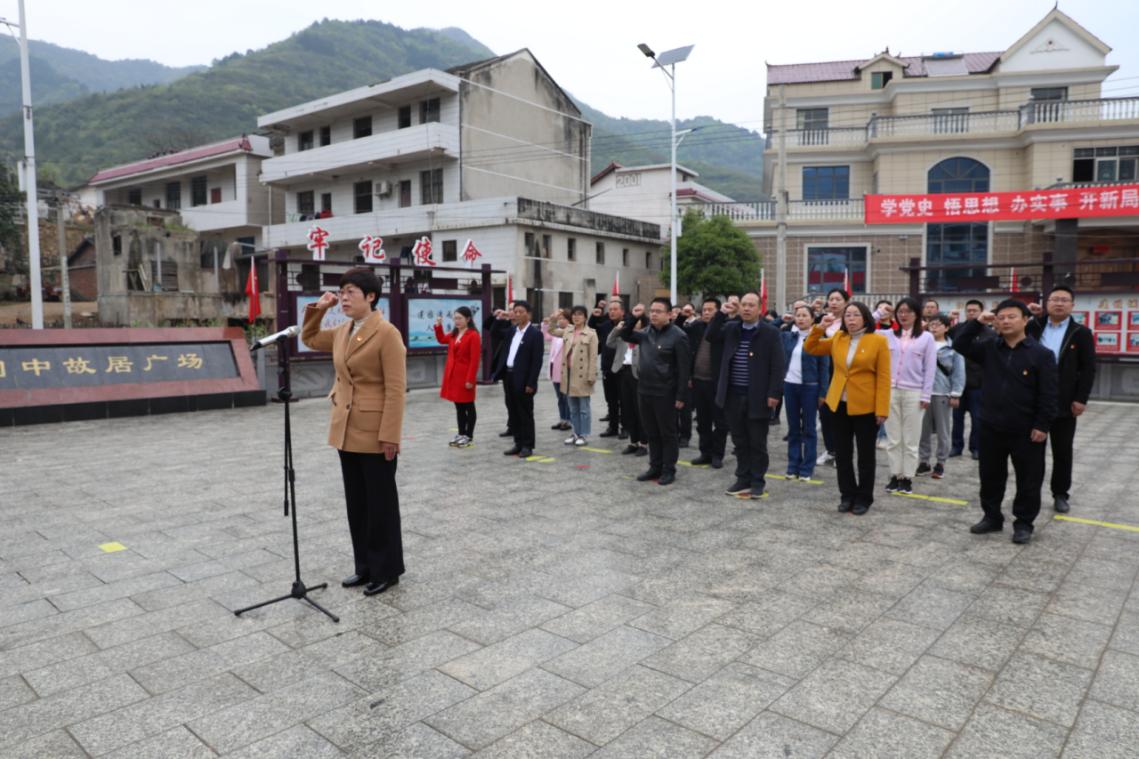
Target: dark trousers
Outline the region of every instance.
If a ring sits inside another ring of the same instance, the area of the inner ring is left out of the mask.
[[[398,492],[395,479],[398,457],[388,462],[382,454],[339,451],[355,565],[355,574],[377,581],[397,577],[405,572],[402,544]]]
[[[825,403],[819,410],[819,421],[822,433],[825,451],[832,454],[836,454],[836,444],[835,437],[833,433],[833,422],[834,414]]]
[[[693,405],[690,400],[683,409],[678,410],[677,414],[678,418],[678,432],[680,440],[689,441],[692,435],[693,419]]]
[[[622,418],[622,403],[623,397],[621,373],[615,374],[606,369],[602,373],[602,381],[604,397],[607,405],[607,412],[608,420],[607,424],[608,430],[618,431]]]
[[[662,473],[675,473],[679,451],[677,427],[677,413],[674,396],[651,396],[639,395],[640,418],[649,446],[650,469]]]
[[[1053,497],[1059,497],[1068,498],[1071,486],[1074,438],[1077,424],[1077,417],[1066,416],[1054,418],[1049,433],[1051,443],[1052,461],[1051,490]]]
[[[870,506],[874,499],[873,492],[876,462],[876,445],[878,425],[874,414],[848,415],[846,403],[840,402],[837,411],[830,414],[830,423],[834,441],[838,484],[842,501],[856,505]],[[855,453],[857,449],[857,478],[855,474]]]
[[[477,414],[474,401],[469,403],[455,403],[458,430],[458,434],[473,439],[473,434],[477,417]]]
[[[715,402],[716,384],[709,380],[693,380],[693,398],[695,407],[697,430],[699,438],[699,448],[702,455],[723,459],[725,451],[728,427],[723,411]]]
[[[638,403],[637,380],[633,375],[631,367],[625,367],[616,375],[620,384],[620,402],[619,409],[622,415],[621,424],[629,436],[629,444],[644,444],[648,442],[642,422]],[[616,429],[616,423],[611,416],[610,424],[612,429]]]
[[[508,369],[504,385],[508,407],[508,425],[512,432],[515,444],[520,448],[534,449],[535,445],[534,394],[526,393],[524,389],[514,389],[511,379],[511,373]]]
[[[957,453],[963,452],[965,448],[964,435],[964,422],[966,413],[968,413],[970,420],[969,451],[974,452],[979,451],[979,441],[981,398],[981,388],[967,388],[963,392],[959,405],[953,409],[952,434],[951,450]]]
[[[750,482],[752,488],[763,488],[769,463],[767,447],[767,437],[771,418],[769,409],[766,405],[759,411],[762,415],[760,419],[749,418],[749,400],[746,394],[737,392],[735,388],[729,387],[725,403],[724,412],[730,426],[733,444],[736,449],[737,464],[735,474],[737,480]]]
[[[818,410],[819,386],[814,384],[784,383],[785,406],[788,425],[788,457],[787,474],[811,478],[816,465],[817,443],[816,419]]]
[[[1040,509],[1042,484],[1045,467],[1045,443],[1032,443],[1029,430],[1007,432],[982,423],[980,446],[979,474],[981,482],[980,497],[985,516],[992,522],[999,524],[1003,523],[1002,505],[1008,476],[1008,459],[1012,459],[1015,474],[1016,490],[1013,505],[1013,514],[1016,526],[1026,526],[1030,528]]]

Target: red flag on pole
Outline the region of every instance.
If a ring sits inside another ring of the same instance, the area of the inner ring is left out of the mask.
[[[514,300],[512,280],[512,276],[508,273],[506,287],[506,303],[508,310],[510,307]]]
[[[848,299],[851,297],[852,293],[850,280],[849,265],[844,270],[843,289],[846,294]]]
[[[1015,267],[1011,267],[1010,293],[1019,293],[1019,282],[1017,273]]]
[[[619,270],[615,274],[611,292],[611,295],[616,296],[620,294],[619,275]]]
[[[760,290],[761,312],[762,314],[766,314],[767,310],[768,296],[765,275],[765,269],[761,267],[760,280]]]
[[[256,269],[256,261],[252,256],[249,260],[250,266],[249,274],[245,288],[245,293],[249,298],[249,307],[248,320],[251,324],[260,314],[261,310],[259,299],[259,284]]]

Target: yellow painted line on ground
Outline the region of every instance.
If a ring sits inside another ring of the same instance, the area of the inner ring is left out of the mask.
[[[580,449],[586,451],[595,453],[606,454],[611,454],[614,452],[610,449],[603,449],[594,447],[586,446],[581,446]]]
[[[947,503],[957,505],[967,505],[970,501],[944,497],[932,496],[924,494],[914,493],[904,493],[896,492],[889,495],[907,498],[942,503]]]
[[[1059,515],[1054,515],[1054,520],[1062,521],[1121,530],[1131,532],[1139,533],[1139,526],[1120,523],[1109,522],[1084,518]]]
[[[127,550],[126,546],[117,541],[115,542],[110,542],[102,544],[98,546],[103,552],[112,553]]]
[[[705,464],[695,465],[688,461],[678,460],[677,464],[691,468],[708,469],[709,465]]]
[[[815,485],[822,485],[824,481],[815,479],[805,480],[797,479],[792,480],[785,475],[772,474],[770,473],[764,476],[774,479],[782,480],[790,482],[804,482]]]
[[[537,463],[550,463],[556,460],[556,459],[552,457],[548,457],[540,455],[532,455],[524,460]]]

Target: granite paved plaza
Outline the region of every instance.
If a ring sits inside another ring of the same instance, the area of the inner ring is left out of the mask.
[[[429,391],[411,392],[399,476],[408,571],[397,589],[370,599],[336,584],[352,567],[336,454],[325,445],[326,401],[308,400],[294,406],[304,576],[334,585],[316,596],[342,616],[340,624],[293,600],[236,618],[231,610],[288,591],[292,572],[288,523],[281,515],[280,406],[0,430],[0,755],[7,757],[386,757],[904,757],[1136,757],[1139,753],[1139,533],[1041,517],[1033,544],[1018,548],[1004,535],[973,537],[966,530],[978,516],[974,462],[953,458],[945,481],[917,480],[917,490],[949,501],[883,495],[866,517],[837,514],[833,469],[820,471],[821,485],[771,480],[769,499],[743,502],[719,494],[731,479],[727,471],[683,468],[673,488],[633,482],[646,460],[617,455],[601,440],[596,451],[567,449],[551,430],[553,395],[544,386],[539,396],[539,461],[502,457],[503,406],[497,389],[481,392],[477,447],[452,451],[453,409]],[[1139,407],[1094,405],[1079,426],[1073,516],[1139,526]],[[781,428],[773,428],[772,472],[783,472]]]

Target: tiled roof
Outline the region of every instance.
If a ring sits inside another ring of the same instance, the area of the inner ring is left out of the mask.
[[[857,68],[867,63],[869,59],[851,60],[780,65],[767,64],[767,85],[812,83],[819,82],[853,80],[858,78]],[[962,57],[969,74],[987,73],[1004,53],[1000,52],[981,52],[979,53],[964,53]],[[906,65],[904,76],[908,78],[928,76],[922,56],[898,56]]]
[[[89,180],[89,185],[169,167],[213,157],[236,151],[251,152],[253,147],[245,136],[213,144],[192,148],[174,153],[102,170],[97,173]]]

